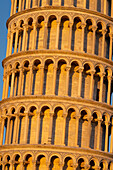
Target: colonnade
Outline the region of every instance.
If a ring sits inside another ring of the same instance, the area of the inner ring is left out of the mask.
[[[9,155],[5,155],[3,158],[3,161],[1,161],[1,170],[7,170],[5,169],[12,170],[14,167],[15,169],[16,170],[24,170],[24,169],[28,170],[33,169],[33,170],[37,169],[42,170],[42,169],[47,170],[55,170],[53,169],[62,170],[69,170],[67,169],[76,170],[84,169],[87,170],[100,170],[98,169],[107,170],[112,170],[113,166],[113,163],[111,162],[109,162],[109,164],[104,160],[98,161],[95,157],[90,160],[87,159],[85,155],[85,157],[80,156],[82,157],[76,158],[75,156],[71,155],[63,157],[63,160],[62,160],[60,155],[58,154],[54,154],[49,157],[45,154],[38,154],[35,159],[34,156],[32,153],[26,153],[23,159],[22,159],[21,155],[17,154],[14,155],[11,159]]]
[[[65,146],[78,147],[89,148],[103,151],[108,152],[109,147],[112,154],[113,152],[113,117],[109,120],[108,116],[104,113],[101,119],[98,112],[94,112],[90,117],[88,111],[83,109],[80,113],[76,110],[74,108],[70,108],[67,112],[68,113],[64,113],[63,109],[59,106],[54,109],[54,112],[50,112],[50,108],[47,105],[43,106],[40,112],[36,112],[36,107],[34,106],[31,107],[30,111],[26,111],[24,107],[21,107],[19,112],[17,114],[14,107],[11,112],[1,116],[1,124],[0,141],[0,145],[19,144],[41,144],[48,145],[48,144]]]
[[[84,8],[88,9],[93,10],[104,13],[106,15],[111,15],[109,16],[113,17],[113,12],[112,14],[113,8],[113,1],[111,0],[107,0],[101,1],[99,4],[98,0],[94,1],[95,0],[85,0],[80,3],[79,4],[79,0],[69,0],[71,1],[63,0],[56,0],[58,1],[52,0],[53,1],[46,0],[48,1],[42,0],[18,0],[20,1],[16,0],[12,0],[11,11],[11,15],[15,14],[15,13],[23,11],[23,10],[33,8],[42,6],[42,7],[51,5],[54,6],[67,6]]]
[[[30,65],[29,61],[25,60],[21,65],[17,62],[15,66],[15,67],[12,68],[12,66],[8,66],[6,70],[4,67],[4,76],[3,95],[3,99],[5,99],[9,97],[32,95],[52,95],[63,96],[80,97],[88,99],[95,100],[101,102],[106,102],[107,104],[111,104],[112,84],[112,70],[109,70],[109,68],[106,68],[105,71],[98,65],[97,64],[95,68],[91,66],[91,63],[86,62],[83,66],[77,61],[76,60],[71,63],[71,65],[67,65],[66,60],[62,59],[59,60],[57,64],[54,64],[54,60],[53,62],[52,59],[47,59],[43,65],[40,60],[36,59],[33,64],[34,65]],[[28,83],[31,82],[30,84]]]
[[[57,20],[55,16],[50,16],[49,20],[48,22],[44,21],[44,17],[40,17],[39,16],[38,21],[34,22],[32,18],[29,18],[27,22],[22,21],[21,20],[20,25],[16,26],[16,23],[14,24],[12,29],[8,28],[8,35],[7,52],[6,56],[22,51],[36,50],[41,49],[46,49],[67,50],[85,52],[93,55],[95,54],[99,56],[104,57],[110,60],[112,60],[112,49],[113,35],[111,27],[107,26],[107,28],[104,28],[102,23],[100,22],[95,25],[93,23],[89,18],[86,22],[87,23],[83,23],[79,17],[75,18],[73,23],[70,22],[68,17],[66,16],[62,17],[60,22]],[[42,41],[42,37],[44,37],[43,39]],[[92,42],[90,41],[92,38]]]

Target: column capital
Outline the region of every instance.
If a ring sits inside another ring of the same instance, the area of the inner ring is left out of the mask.
[[[107,29],[102,29],[102,34],[105,35],[107,31]]]
[[[69,27],[72,27],[73,26],[73,22],[69,22]]]
[[[110,122],[108,121],[104,121],[104,124],[107,126],[111,125],[110,124]]]
[[[63,117],[65,120],[67,116],[68,115],[63,113],[62,117]]]
[[[112,80],[112,76],[107,76],[108,81],[109,80]]]
[[[91,70],[89,71],[91,75],[92,73],[94,75],[96,71],[95,70]]]
[[[95,32],[97,30],[97,26],[92,26],[92,30]]]
[[[82,27],[83,29],[87,26],[86,25],[85,23],[81,23],[80,27],[81,25],[81,29]]]
[[[65,70],[68,71],[70,70],[71,66],[66,66]]]
[[[78,70],[79,72],[83,72],[84,68],[85,67],[79,67]]]
[[[97,121],[101,123],[103,120],[104,119],[98,118]]]

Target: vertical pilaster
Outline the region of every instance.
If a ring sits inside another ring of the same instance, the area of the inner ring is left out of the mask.
[[[19,96],[22,95],[22,83],[23,75],[22,77],[23,73],[23,68],[21,67],[20,66],[19,71],[20,69],[19,80],[18,93]]]
[[[14,15],[16,13],[17,5],[17,0],[15,0],[14,3]]]
[[[107,0],[104,0],[104,13],[106,16],[107,12]]]
[[[47,47],[47,22],[45,22],[44,27],[44,35],[43,44],[43,48],[46,49]]]
[[[69,84],[69,75],[70,67],[68,65],[66,68],[66,96],[68,96],[68,92]]]
[[[28,112],[25,112],[25,122],[24,135],[24,144],[27,144],[27,140],[28,130]]]
[[[19,7],[18,11],[19,13],[22,9],[22,0],[19,0]]]
[[[28,94],[31,95],[32,94],[32,90],[33,80],[33,70],[32,66],[33,65],[29,66],[30,70],[29,77],[29,81],[30,81]]]
[[[10,117],[8,115],[7,120],[8,118],[7,122],[6,135],[6,137],[5,144],[9,144],[9,137],[10,125]]]
[[[105,124],[106,128],[105,139],[105,152],[108,152],[108,134],[109,122],[106,121]]]
[[[81,93],[82,83],[82,77],[83,67],[80,67],[79,70],[79,79],[78,92],[78,97],[81,97]]]
[[[63,129],[62,130],[63,132],[62,135],[63,133],[62,138],[62,145],[65,145],[65,136],[66,124],[66,114],[63,114],[63,120],[64,118],[63,123]]]
[[[107,104],[109,104],[110,106],[111,98],[111,83],[112,77],[110,76],[106,77],[108,78],[108,87],[107,100]]]
[[[52,66],[54,67],[53,70],[53,95],[55,95],[56,82],[56,78],[57,70],[57,66],[56,65]]]
[[[54,113],[50,113],[50,119],[49,132],[48,140],[48,144],[51,144],[52,138],[52,129],[53,121],[53,117]]]
[[[92,29],[93,31],[93,37],[92,50],[92,54],[95,54],[95,44],[96,32],[97,27],[93,27]]]
[[[36,7],[37,7],[37,0],[33,0],[33,8]]]
[[[97,139],[97,145],[96,149],[99,150],[100,150],[100,137],[101,129],[101,125],[102,119],[98,119],[98,126]]]
[[[113,153],[113,116],[111,119],[111,137],[110,148],[110,152]]]
[[[9,55],[13,54],[12,53],[13,41],[13,34],[14,34],[12,30],[10,39],[10,43],[9,47],[10,45],[9,50]]]
[[[88,120],[88,131],[87,144],[87,148],[91,147],[90,146],[90,142],[91,132],[91,125],[92,117],[89,117]]]
[[[10,44],[11,32],[11,28],[8,28],[7,43],[7,47],[6,58],[9,54]]]
[[[44,66],[40,66],[41,72],[40,80],[41,78],[40,83],[40,94],[43,94],[43,89],[44,77]]]
[[[95,70],[93,70],[90,72],[91,76],[90,87],[90,99],[93,99],[94,86],[94,76]]]
[[[0,136],[0,145],[4,144],[3,143],[4,128],[5,120],[4,118],[0,118],[1,120],[0,119],[1,123],[0,121],[1,125]]]
[[[77,142],[78,144],[78,132],[79,124],[79,120],[80,116],[77,115],[76,118],[76,123],[75,121],[76,126],[75,133],[75,147],[78,147]]]
[[[59,35],[60,27],[60,23],[61,22],[57,21],[57,26],[56,39],[56,43],[55,48],[58,49],[59,43]]]
[[[69,23],[69,50],[71,50],[71,46],[72,38],[72,29],[73,23]]]
[[[36,143],[37,145],[39,141],[39,137],[40,125],[40,113],[37,113],[37,118],[36,122],[37,120],[36,131]]]
[[[103,89],[103,83],[104,73],[100,74],[100,89],[99,102],[102,102]]]
[[[22,26],[24,27],[23,38],[22,47],[22,51],[25,51],[26,43],[26,37],[27,29],[27,25]]]
[[[8,96],[9,84],[9,76],[10,76],[8,71],[7,76],[6,85],[6,89],[4,90],[6,90],[5,94],[5,98],[9,97]]]
[[[18,41],[19,32],[19,28],[17,26],[16,31],[15,43],[14,48],[14,53],[18,52],[17,51]]]
[[[26,0],[26,9],[30,8],[29,7],[29,0]]]
[[[105,57],[105,38],[106,30],[102,30],[102,57]]]
[[[14,13],[14,0],[12,0],[11,5],[11,11],[10,15],[11,17]]]
[[[35,23],[33,23],[33,38],[32,49],[35,50],[36,48],[36,40],[37,28],[37,24]]]
[[[5,74],[3,77],[3,89],[2,100],[5,98],[6,88],[7,76]]]
[[[84,4],[83,7],[86,8],[86,0],[84,0]]]
[[[81,44],[81,51],[84,52],[84,31],[86,30],[84,30],[86,26],[84,23],[80,26],[82,27],[82,31]]]
[[[15,74],[15,70],[12,70],[12,75],[11,84],[10,97],[13,97],[14,85],[14,80]]]
[[[113,41],[113,33],[109,33],[110,41],[109,54],[109,60],[112,60],[112,55],[113,45],[112,47]]]
[[[17,144],[17,140],[18,132],[18,124],[19,118],[17,114],[15,118],[14,131],[13,144]]]

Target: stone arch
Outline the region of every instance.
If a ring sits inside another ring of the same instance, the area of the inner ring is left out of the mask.
[[[52,110],[52,105],[49,103],[40,103],[39,107],[39,111],[40,113],[42,109],[45,105],[46,106],[50,108],[50,112],[52,112],[53,108]]]
[[[49,164],[51,162],[51,158],[55,156],[59,158],[61,164],[62,162],[62,158],[60,154],[58,153],[52,153],[49,157]]]
[[[45,155],[46,154],[39,154],[37,157],[37,162],[36,160],[37,165],[36,163],[36,168],[40,169],[39,170],[43,169],[47,169],[48,164],[47,163],[47,159]]]
[[[108,164],[106,160],[101,160],[100,163],[100,167],[104,170],[108,169]]]
[[[75,166],[73,158],[69,156],[66,156],[64,160],[64,164],[63,169],[68,170],[66,169],[74,170],[74,166]]]
[[[92,24],[92,26],[96,26],[96,21],[93,17],[89,16],[86,17],[84,22],[86,23],[87,20],[91,20]]]
[[[77,166],[78,170],[80,168],[85,168],[88,164],[89,166],[89,163],[87,157],[83,156],[81,156],[77,158],[78,168]]]
[[[32,163],[34,159],[34,155],[31,153],[33,152],[24,154],[24,161],[25,159],[24,163],[25,162],[24,166],[27,170],[31,170],[33,167],[33,163]]]
[[[74,15],[73,18],[73,22],[75,18],[79,18],[83,24],[84,22],[85,24],[85,18],[81,15]]]
[[[46,154],[48,153],[43,152],[39,152],[41,153],[36,154],[35,159],[36,161],[37,157],[39,157],[40,155],[44,155],[42,156],[46,157],[47,162],[49,159],[48,155]]]

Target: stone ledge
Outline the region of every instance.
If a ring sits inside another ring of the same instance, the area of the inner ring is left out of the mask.
[[[87,9],[76,7],[68,7],[62,6],[56,7],[58,6],[54,7],[56,6],[48,6],[44,7],[39,7],[28,9],[25,10],[17,13],[11,16],[7,21],[6,26],[8,27],[9,22],[16,17],[23,14],[36,11],[50,10],[54,11],[52,10],[63,10],[67,12],[69,11],[69,12],[73,11],[71,12],[75,11],[78,11],[85,12],[89,14],[89,13],[92,14],[102,17],[111,21],[113,21],[113,17],[112,19],[111,17],[97,11],[95,11]]]
[[[4,66],[4,65],[8,60],[16,58],[17,57],[24,56],[28,55],[27,56],[32,54],[33,55],[39,54],[40,55],[45,55],[43,56],[48,55],[46,56],[50,55],[48,56],[53,55],[51,56],[58,55],[62,55],[62,54],[70,56],[68,55],[71,55],[73,57],[76,55],[84,57],[87,57],[88,59],[92,58],[90,59],[95,59],[99,61],[102,61],[111,65],[112,67],[113,65],[113,61],[110,60],[96,55],[94,55],[87,53],[82,52],[78,52],[67,50],[50,50],[44,49],[46,50],[38,50],[24,51],[17,53],[11,55],[5,58],[2,62],[3,68]]]

